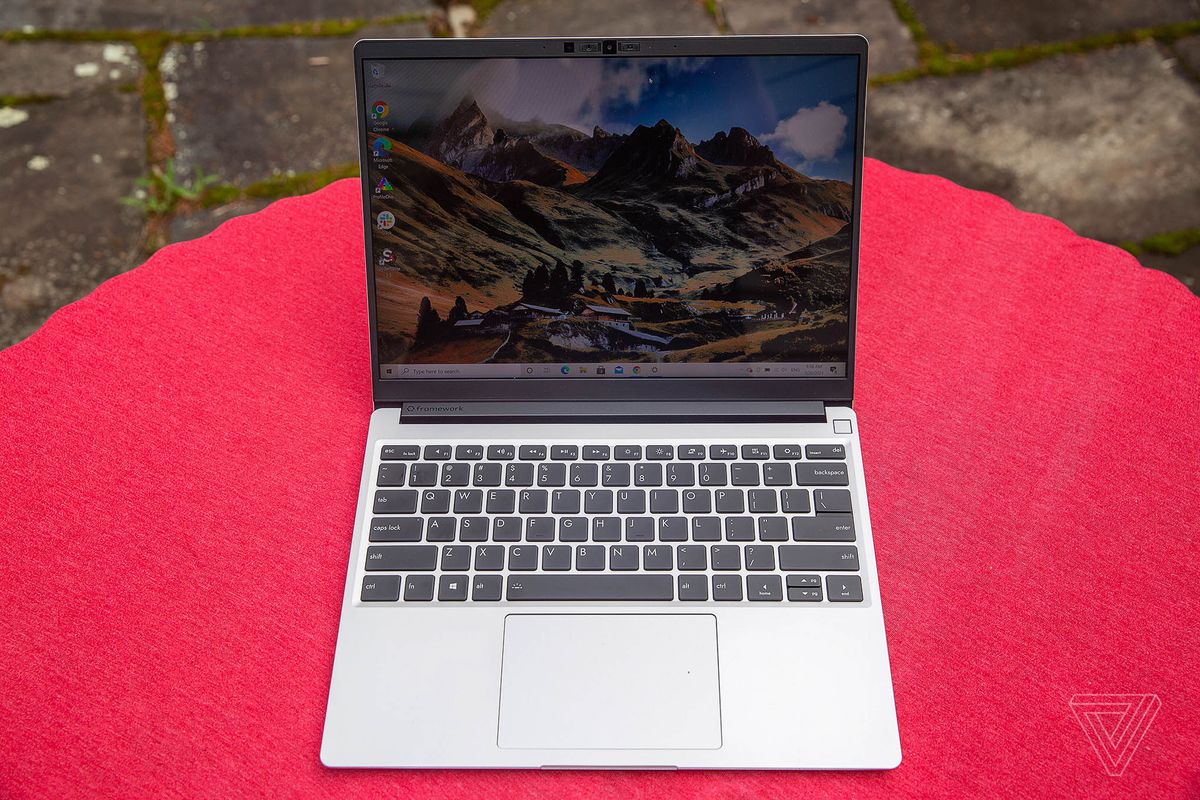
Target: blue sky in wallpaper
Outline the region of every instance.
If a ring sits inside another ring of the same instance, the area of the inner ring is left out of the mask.
[[[368,103],[383,100],[391,106],[390,127],[401,129],[418,120],[437,121],[450,114],[465,96],[473,96],[491,120],[558,122],[591,134],[594,125],[619,134],[665,119],[679,128],[693,145],[731,127],[741,126],[772,148],[779,159],[813,177],[852,181],[857,73],[857,57],[851,56],[754,56],[647,58],[597,58],[385,61],[381,78],[366,77]]]

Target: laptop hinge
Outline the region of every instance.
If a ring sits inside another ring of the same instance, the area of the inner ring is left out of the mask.
[[[821,401],[723,401],[568,401],[408,402],[401,404],[400,417],[401,423],[466,423],[470,422],[517,423],[563,423],[586,422],[619,423],[661,422],[825,422],[825,403]]]

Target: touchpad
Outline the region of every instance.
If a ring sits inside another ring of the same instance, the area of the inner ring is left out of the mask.
[[[510,615],[506,617],[501,685],[498,744],[503,748],[570,749],[713,749],[721,747],[720,703],[715,618],[711,615],[557,615]]]

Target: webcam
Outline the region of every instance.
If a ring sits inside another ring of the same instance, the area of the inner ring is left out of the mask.
[[[611,55],[617,53],[617,42],[614,40],[604,40],[602,46],[604,55]]]

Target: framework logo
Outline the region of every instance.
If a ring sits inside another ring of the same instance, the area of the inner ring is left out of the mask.
[[[1123,774],[1162,705],[1156,694],[1077,694],[1071,697],[1069,705],[1108,775],[1118,777]]]

